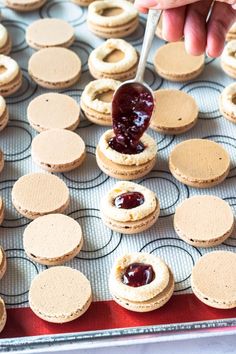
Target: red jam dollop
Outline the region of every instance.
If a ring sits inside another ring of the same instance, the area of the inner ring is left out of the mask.
[[[109,146],[113,149],[121,153],[128,154],[137,154],[144,151],[145,147],[140,141],[141,137],[148,128],[154,107],[153,95],[149,89],[142,85],[137,83],[127,83],[126,85],[122,85],[117,91],[114,96],[112,104],[112,109],[113,129],[116,136],[109,141]]]
[[[138,287],[146,285],[152,282],[155,276],[155,274],[152,266],[147,264],[137,263],[133,263],[126,268],[125,272],[122,277],[122,282],[126,285],[133,287]]]
[[[120,195],[115,199],[114,203],[117,208],[126,209],[132,209],[137,207],[143,204],[145,199],[144,198],[143,194],[142,194],[138,192],[127,192]]]

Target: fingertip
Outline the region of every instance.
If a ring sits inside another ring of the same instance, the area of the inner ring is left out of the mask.
[[[195,56],[199,56],[205,53],[205,48],[204,44],[197,42],[198,43],[194,43],[194,39],[191,39],[191,37],[187,39],[185,39],[185,46],[186,52],[190,55]]]
[[[220,40],[213,37],[212,39],[209,35],[206,51],[206,54],[211,58],[215,58],[219,57],[222,53],[224,48],[224,40]]]

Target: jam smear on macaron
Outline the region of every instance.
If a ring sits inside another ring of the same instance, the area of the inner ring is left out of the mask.
[[[114,204],[117,208],[126,209],[132,209],[137,207],[143,204],[145,200],[143,194],[142,194],[138,192],[128,192],[124,193],[115,198],[114,203]]]
[[[128,154],[138,154],[144,151],[145,147],[140,140],[142,136],[147,129],[148,128],[154,107],[154,101],[153,96],[149,89],[137,83],[132,84],[128,83],[121,86],[115,93],[112,103],[112,110],[113,128],[115,135],[109,142],[109,146],[113,149],[121,153]]]
[[[130,265],[126,268],[125,272],[122,277],[122,282],[126,285],[133,287],[138,287],[146,285],[152,282],[155,277],[155,274],[152,266],[148,264],[138,263],[134,263]]]

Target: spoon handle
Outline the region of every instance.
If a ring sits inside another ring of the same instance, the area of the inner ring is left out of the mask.
[[[145,72],[146,64],[148,56],[153,40],[155,34],[156,28],[160,20],[162,12],[158,10],[150,9],[148,15],[146,27],[143,44],[140,58],[136,76],[135,81],[142,82],[143,82],[144,72]]]

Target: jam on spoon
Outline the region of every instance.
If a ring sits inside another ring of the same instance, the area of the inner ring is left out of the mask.
[[[117,208],[128,209],[136,208],[137,207],[143,204],[145,199],[144,198],[143,194],[142,194],[138,192],[128,192],[124,193],[115,198],[114,203]]]
[[[140,141],[143,134],[146,130],[148,128],[154,107],[154,101],[152,93],[146,86],[137,82],[132,83],[128,82],[122,85],[115,93],[112,104],[112,108],[113,128],[115,135],[109,142],[109,146],[113,149],[121,153],[128,154],[137,154],[144,151],[145,147]]]
[[[138,287],[146,285],[152,282],[155,276],[155,274],[152,266],[148,264],[137,263],[133,263],[126,268],[125,272],[122,277],[122,282],[126,285],[133,287]]]
[[[113,98],[112,107],[113,129],[116,136],[109,141],[109,146],[113,149],[121,153],[128,154],[138,154],[145,150],[145,146],[140,141],[143,134],[149,125],[154,107],[154,101],[152,89],[148,85],[143,83],[144,74],[148,56],[155,33],[156,28],[161,18],[161,12],[155,9],[150,9],[148,16],[141,54],[135,79],[122,84],[115,93]]]

